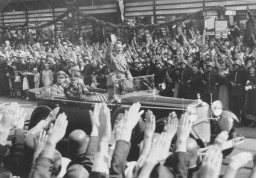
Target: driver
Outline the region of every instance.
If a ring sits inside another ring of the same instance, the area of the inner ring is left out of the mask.
[[[110,73],[109,73],[107,81],[107,87],[108,95],[109,99],[112,99],[114,95],[114,84],[115,80],[124,79],[122,83],[126,82],[126,84],[133,79],[131,74],[129,70],[129,66],[126,61],[125,56],[123,53],[123,46],[121,42],[120,41],[116,41],[116,37],[113,35],[111,35],[111,39],[112,43],[109,44],[106,54],[106,58]],[[126,89],[122,88],[122,87],[120,83],[118,83],[116,87],[119,89],[126,90],[127,88]],[[121,94],[121,91],[116,91],[116,94]],[[124,86],[128,87],[133,88],[130,86],[126,85]]]
[[[213,142],[218,134],[222,131],[227,131],[229,135],[229,136],[228,140],[236,137],[236,134],[234,126],[234,122],[239,120],[237,118],[232,112],[225,110],[223,110],[223,106],[221,101],[218,100],[213,102],[211,107],[212,113],[214,119],[212,119],[210,120],[211,128],[211,142]]]
[[[78,72],[73,72],[71,75],[70,80],[70,84],[65,88],[64,92],[66,97],[71,100],[81,101],[85,101],[90,100],[90,96],[89,98],[87,95],[93,95],[98,94],[94,92],[90,92],[88,89],[83,83],[79,82],[80,78],[80,73]]]
[[[52,86],[51,89],[51,94],[52,92],[53,96],[58,97],[65,97],[64,90],[64,89],[68,84],[67,79],[68,77],[66,73],[62,71],[58,71],[60,72],[57,72],[57,83]]]

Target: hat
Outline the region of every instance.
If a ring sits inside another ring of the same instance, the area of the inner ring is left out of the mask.
[[[12,56],[12,57],[16,57],[17,59],[18,56],[15,52]]]
[[[82,130],[75,130],[71,132],[69,136],[69,153],[72,155],[80,155],[85,153],[87,149],[88,143],[87,137],[86,133]]]
[[[242,64],[241,63],[239,60],[235,60],[233,64],[233,65],[237,65],[241,67]]]
[[[73,71],[71,74],[72,77],[76,77],[81,78],[80,72],[78,71]]]
[[[139,63],[141,62],[137,59],[136,59],[132,62],[135,63]]]
[[[182,60],[181,59],[180,64],[184,63],[184,64],[188,65],[187,61],[186,60]]]
[[[192,67],[196,67],[199,68],[199,65],[197,63],[194,63],[193,62]]]
[[[88,172],[82,165],[78,164],[74,164],[72,165],[67,169],[66,173],[63,178],[85,178],[89,177],[89,173]]]
[[[46,62],[44,65],[44,68],[47,64],[49,67],[50,64]]]
[[[167,60],[167,64],[173,65],[173,61],[171,60]]]
[[[214,67],[214,66],[213,62],[207,62],[206,65],[209,66]]]
[[[61,75],[62,76],[66,77],[67,79],[68,75],[63,71],[59,71],[58,73],[57,71],[57,76]]]
[[[33,57],[34,56],[30,55],[26,58],[29,59],[33,59]]]
[[[146,58],[144,62],[147,63],[151,63],[151,59],[150,58]]]

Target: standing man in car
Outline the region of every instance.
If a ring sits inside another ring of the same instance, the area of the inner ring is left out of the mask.
[[[127,82],[128,83],[127,81],[131,81],[132,83],[132,76],[129,70],[129,67],[125,58],[125,56],[123,53],[123,47],[121,42],[116,40],[116,38],[112,33],[111,38],[111,43],[110,43],[106,52],[106,58],[107,64],[109,68],[110,73],[109,73],[107,81],[107,87],[108,95],[109,99],[112,99],[115,93],[114,92],[114,85],[117,85],[115,86],[118,90],[117,89],[116,94],[120,94],[122,92],[120,91],[122,87],[120,83],[115,83],[116,80],[120,80],[120,79]]]

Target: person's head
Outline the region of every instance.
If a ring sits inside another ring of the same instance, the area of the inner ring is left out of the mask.
[[[213,102],[211,108],[212,112],[214,116],[219,117],[221,114],[223,110],[223,106],[221,101],[219,100],[217,100]]]
[[[187,61],[183,60],[180,62],[180,67],[183,69],[187,68]]]
[[[88,138],[86,134],[83,130],[75,130],[71,132],[69,136],[69,153],[71,156],[80,155],[84,154],[86,152],[88,143]]]
[[[241,65],[241,62],[238,60],[234,61],[233,67],[234,71],[238,71],[236,70],[240,69]]]
[[[115,53],[120,54],[123,52],[123,47],[121,42],[119,41],[117,41],[114,46],[114,49]]]
[[[78,72],[74,72],[71,74],[70,81],[71,83],[70,84],[74,86],[76,86],[78,84],[80,76],[80,73]]]
[[[155,61],[155,65],[156,69],[161,69],[161,66],[159,62],[157,61]]]
[[[248,60],[246,66],[247,68],[251,67],[253,62],[250,60]]]
[[[194,63],[193,62],[193,56],[191,55],[187,57],[189,58],[187,60],[188,64]]]
[[[151,65],[151,59],[150,58],[146,58],[145,61],[145,65],[146,67],[150,67]]]
[[[6,46],[10,46],[10,41],[6,40],[5,43]]]
[[[251,74],[255,74],[255,66],[251,66],[250,68],[249,66],[249,73]]]
[[[78,164],[74,164],[69,167],[68,168],[66,172],[66,173],[63,178],[89,178],[89,174],[88,172],[82,165]]]
[[[193,66],[192,64],[192,70],[195,74],[196,73],[200,70],[199,69],[198,65],[194,64]]]
[[[209,71],[209,72],[213,70],[214,69],[214,65],[213,62],[209,62],[205,65],[207,65],[207,71]]]
[[[167,60],[167,67],[168,69],[173,67],[173,61],[171,60]]]
[[[180,26],[177,27],[177,32],[178,34],[182,34],[182,27]]]
[[[27,61],[28,62],[32,63],[33,61],[34,63],[34,58],[33,57],[29,57]]]
[[[140,65],[140,63],[138,59],[135,59],[133,63],[135,68],[138,68]]]
[[[220,63],[220,66],[222,70],[226,70],[227,68],[227,64],[225,62],[221,62],[223,63]]]
[[[45,70],[49,70],[50,68],[50,67],[49,63],[45,63],[44,66]]]
[[[210,49],[213,49],[215,45],[215,42],[214,41],[210,41],[209,45]]]
[[[228,47],[230,46],[230,43],[227,39],[224,43],[225,47],[229,48]]]
[[[33,68],[33,73],[36,73],[34,74],[38,73],[38,68],[34,67],[36,68]]]
[[[57,74],[57,83],[60,84],[64,83],[67,77],[67,74],[63,71],[59,71]]]
[[[237,45],[234,49],[234,53],[239,53],[239,47]]]
[[[207,44],[205,44],[203,50],[206,51],[209,49],[209,45]]]

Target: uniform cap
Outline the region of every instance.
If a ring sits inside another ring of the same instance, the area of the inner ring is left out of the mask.
[[[71,132],[69,136],[69,153],[72,155],[77,155],[84,154],[86,151],[88,143],[87,138],[87,137],[86,133],[82,130],[75,130]]]
[[[173,65],[173,61],[172,60],[168,60],[167,63],[168,64]]]
[[[181,59],[180,64],[184,63],[184,64],[188,65],[187,61],[186,60],[182,60]]]
[[[237,65],[241,67],[242,64],[241,63],[239,60],[235,60],[233,64],[233,65]]]
[[[57,76],[63,76],[67,78],[69,76],[63,71],[59,71],[58,73],[57,71]]]
[[[213,62],[207,62],[206,65],[209,66],[214,67],[214,66]]]

